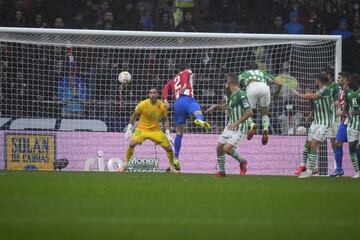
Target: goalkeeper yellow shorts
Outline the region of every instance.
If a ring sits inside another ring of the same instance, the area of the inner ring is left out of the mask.
[[[148,131],[137,128],[136,128],[131,138],[131,140],[141,144],[146,140],[148,139],[155,143],[163,147],[168,147],[170,144],[166,136],[163,131]]]

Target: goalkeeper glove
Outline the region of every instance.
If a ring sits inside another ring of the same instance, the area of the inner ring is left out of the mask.
[[[125,135],[125,139],[127,139],[131,138],[132,132],[132,130],[133,124],[129,123],[127,127],[127,129]]]
[[[166,129],[165,134],[166,132],[166,136],[171,145],[175,144],[174,143],[173,137],[171,136],[170,131],[169,129]]]

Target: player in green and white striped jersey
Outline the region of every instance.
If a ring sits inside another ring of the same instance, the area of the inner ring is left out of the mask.
[[[258,65],[255,63],[253,63],[248,66],[246,70],[239,75],[238,80],[245,83],[246,88],[246,92],[250,105],[252,109],[256,109],[257,103],[260,107],[260,112],[262,120],[263,131],[262,132],[262,143],[263,145],[267,144],[269,131],[270,121],[268,114],[269,113],[270,97],[270,91],[269,84],[274,83],[278,86],[275,95],[276,96],[280,93],[281,87],[281,83],[273,78],[274,77],[267,72],[258,69]],[[247,135],[248,141],[252,138],[258,126],[250,119],[250,129]]]
[[[321,73],[325,74],[327,76],[329,88],[331,89],[333,98],[333,105],[332,103],[333,112],[335,116],[335,120],[328,132],[328,138],[330,139],[331,145],[335,156],[335,140],[338,128],[340,124],[341,118],[341,112],[340,108],[337,108],[335,103],[338,101],[339,93],[341,88],[339,84],[335,81],[334,76],[334,69],[332,68],[325,68],[321,70]]]
[[[347,130],[347,136],[349,144],[350,157],[356,174],[352,178],[359,178],[360,176],[359,164],[359,160],[357,156],[357,151],[358,145],[360,138],[360,78],[358,74],[354,73],[349,75],[349,87],[345,93],[345,112],[349,112],[349,120]]]
[[[249,103],[246,94],[239,87],[239,83],[237,80],[235,75],[230,74],[226,76],[227,82],[225,86],[225,89],[228,95],[227,103],[223,104],[217,104],[213,105],[206,110],[205,113],[210,113],[217,109],[222,110],[228,110],[228,119],[226,127],[220,136],[218,140],[217,151],[217,159],[219,167],[219,172],[215,175],[221,177],[226,176],[225,169],[225,153],[231,156],[239,162],[240,166],[240,174],[241,176],[245,175],[247,168],[247,161],[242,157],[239,154],[236,150],[236,148],[240,143],[243,137],[246,133],[249,127],[247,119],[251,117],[253,113]]]
[[[327,134],[330,127],[334,123],[335,117],[333,111],[333,98],[331,89],[328,85],[328,78],[323,74],[318,75],[316,83],[318,84],[319,90],[315,93],[311,93],[299,94],[296,90],[292,90],[295,95],[308,100],[312,100],[313,102],[314,119],[311,125],[308,133],[308,137],[304,147],[302,155],[301,166],[296,169],[294,173],[298,174],[302,173],[299,178],[304,178],[311,177],[314,172],[317,158],[317,153],[318,145],[323,142],[327,139]],[[302,171],[306,169],[305,173]]]

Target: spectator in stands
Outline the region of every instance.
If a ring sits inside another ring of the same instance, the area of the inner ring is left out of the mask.
[[[175,6],[173,14],[175,28],[183,21],[184,15],[184,11],[191,10],[193,9],[195,5],[194,0],[174,0],[174,4]]]
[[[105,12],[103,21],[105,22],[103,23],[111,23],[114,27],[116,26],[116,22],[115,22],[113,13],[112,11],[109,11]]]
[[[290,21],[284,25],[284,26],[286,33],[291,34],[304,34],[304,26],[300,23],[298,22],[299,14],[297,11],[292,11],[289,15],[289,17]]]
[[[282,34],[286,33],[284,27],[284,22],[282,16],[278,15],[274,18],[272,26],[271,25],[268,31],[268,33],[273,34]]]
[[[82,117],[85,115],[84,106],[85,102],[89,97],[87,93],[87,89],[83,80],[77,72],[76,65],[73,61],[68,66],[68,71],[66,71],[65,76],[59,81],[58,88],[58,94],[59,100],[62,104],[62,117],[65,118]]]
[[[316,0],[309,0],[309,1],[306,8],[304,8],[304,10],[300,17],[299,22],[304,25],[304,32],[307,34],[321,34],[323,31],[320,16],[320,12],[317,7],[317,3]]]
[[[345,40],[351,37],[352,33],[349,29],[348,31],[348,22],[346,18],[341,18],[338,25],[338,28],[334,29],[331,33],[331,35],[340,35],[342,36],[342,40]]]
[[[127,1],[125,5],[125,9],[120,12],[120,17],[119,21],[121,24],[121,28],[124,30],[138,30],[139,22],[139,16],[135,7],[131,0]]]
[[[96,11],[94,7],[93,2],[92,0],[86,0],[85,5],[85,6],[81,9],[84,16],[85,26],[89,27],[89,28],[94,26],[96,23]]]
[[[197,27],[196,29],[193,19],[193,14],[191,10],[186,10],[184,13],[183,20],[176,28],[177,31],[182,32],[195,32],[197,31]]]
[[[173,20],[173,16],[172,12],[173,8],[173,3],[172,1],[162,0],[158,0],[160,1],[155,1],[155,20],[154,18],[155,23],[159,23],[161,20],[162,15],[164,12],[168,13],[170,19],[174,22]]]
[[[32,27],[37,28],[46,28],[48,26],[46,22],[44,20],[42,14],[38,13],[37,15],[36,13],[34,20],[33,18]]]
[[[215,16],[215,20],[214,18],[216,32],[232,33],[236,32],[236,21],[237,10],[235,6],[235,2],[230,0],[220,0],[222,1],[217,1],[213,3],[212,8],[212,15]]]
[[[155,28],[156,31],[174,31],[174,25],[172,19],[170,17],[169,12],[165,11],[161,13],[161,16],[158,22],[156,23]]]
[[[24,12],[20,10],[17,10],[13,16],[10,16],[11,18],[9,25],[9,26],[14,27],[26,27],[27,25],[26,18]]]
[[[49,12],[49,10],[47,6],[46,2],[43,1],[45,0],[34,0],[36,1],[32,1],[32,4],[30,8],[29,13],[32,19],[35,19],[38,14],[40,14],[42,17],[42,21],[46,22],[50,19],[47,19]],[[36,24],[37,27],[40,27],[40,24]]]
[[[70,24],[72,29],[83,29],[88,27],[85,22],[83,13],[81,12],[76,13],[74,16],[73,16],[71,24]]]
[[[103,29],[110,30],[119,29],[114,21],[113,12],[109,11],[106,11],[102,20],[96,23],[96,28],[99,29]]]
[[[139,30],[148,31],[152,31],[154,27],[154,25],[151,18],[149,10],[142,4],[141,3],[138,7],[139,21]]]
[[[111,11],[109,8],[109,1],[105,0],[102,0],[100,6],[97,11],[96,18],[96,23],[101,22],[103,22],[104,18],[106,12]]]
[[[56,28],[64,28],[65,25],[64,24],[63,18],[59,16],[54,19],[53,27]]]

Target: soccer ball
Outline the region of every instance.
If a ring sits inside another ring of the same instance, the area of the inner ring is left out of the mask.
[[[180,163],[178,159],[174,159],[173,164],[174,162],[174,166],[176,170],[180,171],[181,167],[180,169]]]
[[[299,136],[303,136],[306,135],[307,131],[305,127],[304,126],[300,126],[296,128],[295,135]]]
[[[122,84],[130,84],[132,80],[132,78],[131,74],[127,71],[123,71],[119,73],[118,78],[119,82]]]
[[[107,168],[109,172],[117,172],[123,165],[123,161],[121,159],[117,158],[111,158],[107,163]]]

